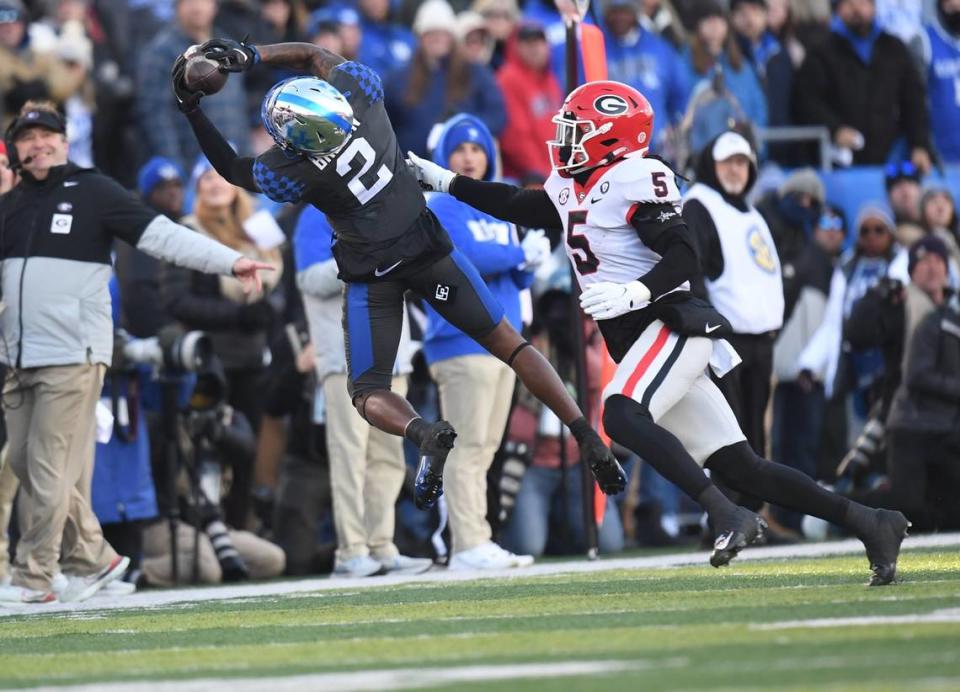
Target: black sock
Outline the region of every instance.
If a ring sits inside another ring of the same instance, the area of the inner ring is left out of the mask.
[[[411,420],[407,425],[404,431],[404,437],[414,443],[418,448],[421,447],[425,436],[430,426],[423,418],[418,417]]]
[[[700,497],[712,484],[703,471],[673,434],[654,423],[644,406],[629,398],[618,394],[612,396],[605,401],[604,416],[604,426],[607,433],[617,442],[635,453],[652,466],[658,473],[678,487],[691,498],[699,502]]]
[[[731,488],[757,497],[790,510],[801,512],[841,526],[846,526],[849,500],[818,485],[812,478],[793,468],[758,457],[745,441],[718,450],[707,460],[707,467]]]

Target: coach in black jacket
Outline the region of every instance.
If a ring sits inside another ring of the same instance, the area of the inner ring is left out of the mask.
[[[912,163],[925,172],[930,169],[930,132],[924,83],[907,48],[898,38],[881,30],[876,23],[874,0],[839,0],[829,33],[820,44],[810,48],[794,84],[794,113],[798,123],[824,125],[828,127],[836,145],[854,151],[853,162],[858,165],[886,163],[896,139],[905,137]],[[856,145],[862,136],[862,149]]]
[[[118,556],[104,539],[89,502],[94,446],[95,409],[106,367],[112,361],[113,329],[108,282],[111,275],[111,247],[117,238],[157,257],[211,273],[234,274],[250,288],[260,285],[257,270],[265,267],[152,211],[108,177],[68,162],[65,120],[48,104],[28,102],[7,132],[8,146],[21,162],[22,180],[1,199],[0,215],[1,282],[5,309],[0,317],[0,360],[9,367],[3,390],[3,406],[8,427],[10,464],[21,483],[21,517],[26,517],[11,574],[12,585],[0,589],[0,601],[43,602],[54,600],[51,581],[62,566],[69,585],[58,595],[62,601],[82,601],[125,570],[127,560]]]

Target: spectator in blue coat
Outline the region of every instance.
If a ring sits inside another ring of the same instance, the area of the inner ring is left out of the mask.
[[[506,124],[506,113],[502,95],[492,73],[484,66],[469,63],[461,52],[455,36],[456,17],[446,0],[427,0],[418,10],[414,24],[418,44],[410,65],[393,72],[383,81],[386,89],[386,105],[401,149],[426,156],[428,135],[435,124],[460,111],[476,115],[496,137]]]
[[[609,0],[604,6],[605,44],[609,79],[619,81],[638,89],[649,101],[655,113],[652,150],[656,151],[662,147],[662,141],[667,129],[680,121],[687,106],[691,83],[678,54],[666,40],[644,27],[640,20],[640,9],[637,0]]]
[[[391,71],[408,65],[413,55],[416,43],[414,37],[407,28],[393,21],[390,16],[390,0],[358,0],[357,7],[360,13],[359,29],[363,39],[359,44],[358,61],[369,66],[382,76]],[[350,25],[350,16],[341,13],[340,21]]]
[[[113,433],[108,443],[96,443],[92,483],[92,507],[103,528],[104,535],[117,550],[131,558],[131,564],[123,580],[132,586],[117,585],[109,588],[132,591],[139,575],[142,556],[142,523],[157,516],[158,510],[150,459],[150,441],[145,417],[140,407],[139,389],[149,376],[149,366],[132,365],[127,368],[116,362],[105,378],[102,400],[111,410],[115,417]],[[121,305],[118,280],[114,276],[109,284],[114,322],[119,325]]]
[[[731,0],[731,19],[737,43],[743,55],[754,69],[765,91],[768,111],[768,125],[773,126],[783,126],[791,124],[791,96],[794,71],[790,56],[768,27],[768,12],[766,0]]]
[[[457,443],[446,460],[444,482],[452,540],[450,570],[499,569],[532,565],[533,557],[513,555],[492,541],[492,530],[487,522],[486,475],[505,432],[516,378],[511,369],[428,307],[428,322],[424,340],[424,352],[431,374],[438,384],[442,414],[458,431]],[[478,211],[450,195],[433,195],[427,204],[447,230],[456,247],[473,263],[505,311],[505,316],[516,330],[522,329],[520,292],[533,282],[532,269],[549,256],[549,241],[538,231],[529,232],[520,244],[515,226]],[[469,114],[458,114],[444,124],[433,152],[433,161],[460,174],[485,181],[497,178],[497,154],[493,137],[481,120]]]
[[[938,0],[936,16],[926,25],[922,40],[925,74],[930,105],[931,129],[936,150],[942,160],[949,163],[960,163],[960,130],[956,127],[960,119],[960,0]]]
[[[155,36],[140,54],[137,76],[137,91],[136,110],[143,140],[145,158],[158,155],[172,160],[184,170],[189,170],[200,153],[200,147],[187,122],[180,113],[171,92],[170,72],[175,59],[191,45],[202,43],[215,35],[221,35],[213,25],[217,9],[216,0],[177,0],[175,21]],[[220,92],[205,98],[204,109],[226,139],[233,143],[243,155],[249,151],[250,118],[248,113],[243,79],[229,79]]]
[[[767,103],[763,88],[755,70],[749,61],[745,59],[731,33],[727,16],[719,5],[711,0],[702,7],[696,23],[694,40],[691,47],[683,57],[692,83],[711,79],[719,69],[722,73],[724,86],[736,99],[744,114],[754,127],[765,128],[769,122]]]

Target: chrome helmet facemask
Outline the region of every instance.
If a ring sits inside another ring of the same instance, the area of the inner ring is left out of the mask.
[[[356,127],[353,110],[346,98],[334,87],[321,79],[313,77],[292,77],[278,83],[267,92],[261,107],[261,117],[265,128],[280,148],[286,151],[300,153],[310,156],[323,156],[335,154],[342,148]]]

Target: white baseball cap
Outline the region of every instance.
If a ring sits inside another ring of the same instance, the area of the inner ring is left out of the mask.
[[[736,155],[745,155],[751,162],[756,163],[756,157],[748,141],[741,135],[735,132],[729,131],[719,136],[715,142],[712,149],[712,156],[715,162],[724,161]]]

